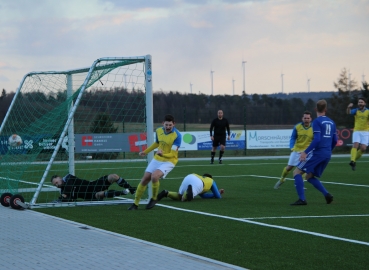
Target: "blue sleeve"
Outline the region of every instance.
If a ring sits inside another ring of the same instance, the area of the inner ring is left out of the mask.
[[[175,128],[176,135],[177,133],[177,138],[174,140],[173,145],[178,146],[178,149],[181,145],[182,140],[182,136],[180,132],[176,129]]]
[[[357,108],[353,109],[351,109],[350,112],[351,115],[355,115],[357,111]]]
[[[332,144],[331,149],[332,151],[335,147],[337,143],[338,139],[338,137],[336,131],[335,132],[332,139]]]
[[[317,120],[316,122],[314,119],[312,126],[313,130],[313,140],[308,147],[304,152],[307,154],[308,153],[316,147],[319,143],[321,139],[321,129],[320,125]]]
[[[293,130],[290,140],[290,148],[291,150],[294,146],[297,138],[297,134],[296,125],[293,129]]]
[[[157,130],[155,132],[155,142],[158,143],[159,143],[158,139]]]
[[[205,199],[210,198],[215,198],[220,199],[221,197],[221,196],[219,192],[218,188],[215,181],[214,180],[211,188],[212,193],[208,192],[208,193],[199,194],[200,197]]]
[[[319,132],[314,132],[314,135],[313,140],[308,147],[304,152],[307,154],[308,153],[316,147],[319,143],[321,139],[320,134]]]

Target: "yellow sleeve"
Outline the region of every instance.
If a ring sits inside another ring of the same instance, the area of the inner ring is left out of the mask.
[[[155,142],[151,145],[151,146],[144,150],[144,153],[147,154],[159,146],[159,143]]]

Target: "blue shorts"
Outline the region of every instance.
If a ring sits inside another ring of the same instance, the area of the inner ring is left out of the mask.
[[[319,177],[322,175],[329,162],[331,158],[318,155],[314,155],[313,151],[311,151],[307,156],[305,161],[300,161],[298,165],[297,166],[298,169],[307,173],[312,173],[314,176]]]

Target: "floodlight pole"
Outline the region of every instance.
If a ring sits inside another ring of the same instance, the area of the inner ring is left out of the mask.
[[[247,61],[242,61],[243,73],[243,93],[246,94],[245,87],[245,63],[246,65]]]
[[[211,76],[211,95],[213,95],[213,73],[216,72],[211,70],[210,72]]]

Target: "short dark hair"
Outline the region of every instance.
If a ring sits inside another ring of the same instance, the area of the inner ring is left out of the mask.
[[[53,175],[50,180],[52,182],[54,178],[58,177],[58,175]]]
[[[207,177],[213,179],[212,175],[211,175],[207,173],[203,174],[203,177]]]
[[[166,116],[165,114],[164,121],[173,122],[174,124],[175,120],[174,122],[174,118],[171,114],[167,114]]]
[[[358,97],[358,100],[362,100],[366,103],[367,103],[366,99],[364,97],[360,97],[359,99]]]
[[[318,101],[316,105],[316,108],[319,113],[321,113],[325,111],[327,107],[327,103],[326,100],[322,99]]]
[[[311,116],[313,114],[311,112],[306,110],[306,112],[305,110],[303,114],[307,114]]]

